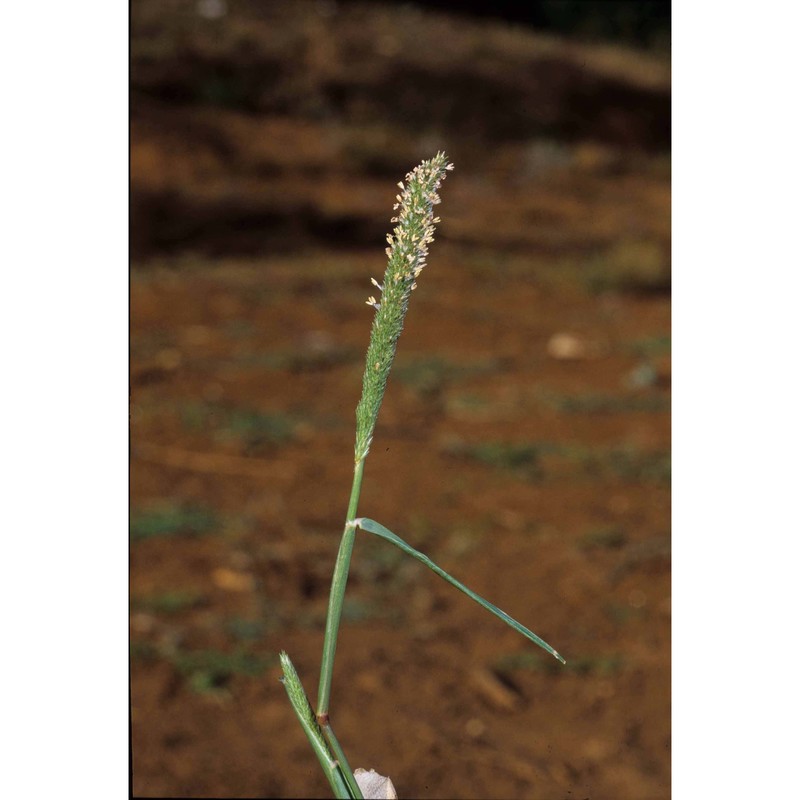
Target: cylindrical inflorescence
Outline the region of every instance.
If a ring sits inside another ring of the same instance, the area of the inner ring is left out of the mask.
[[[441,151],[433,158],[423,162],[407,175],[405,181],[398,184],[401,190],[394,208],[400,211],[391,221],[397,225],[387,239],[389,246],[386,250],[388,262],[382,286],[374,278],[372,282],[381,292],[380,298],[370,297],[366,303],[376,309],[366,359],[362,395],[356,410],[356,429],[355,462],[363,460],[368,453],[389,373],[393,361],[411,293],[416,287],[416,279],[425,265],[429,244],[433,239],[435,225],[440,219],[433,217],[433,207],[440,202],[437,191],[448,170],[454,169]]]

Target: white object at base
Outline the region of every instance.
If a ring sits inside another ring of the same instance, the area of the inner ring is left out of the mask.
[[[394,786],[390,778],[379,774],[373,769],[367,771],[361,768],[354,769],[353,774],[365,800],[399,800]]]

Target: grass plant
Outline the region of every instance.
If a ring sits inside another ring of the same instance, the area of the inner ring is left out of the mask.
[[[372,279],[380,297],[370,296],[366,303],[375,310],[365,365],[362,394],[356,408],[356,427],[353,481],[339,550],[333,571],[324,639],[316,710],[312,706],[288,655],[281,653],[284,686],[295,713],[337,798],[360,798],[364,796],[331,725],[330,712],[332,681],[339,628],[345,609],[344,601],[356,531],[371,533],[417,560],[562,663],[564,658],[541,638],[493,604],[478,595],[382,524],[357,514],[366,458],[372,442],[379,412],[412,292],[425,265],[428,251],[438,219],[432,210],[439,202],[438,190],[451,166],[444,153],[438,153],[434,158],[424,161],[400,182],[395,209],[399,212],[391,221],[397,225],[387,237],[388,264],[382,283]],[[365,788],[368,797],[375,796]]]

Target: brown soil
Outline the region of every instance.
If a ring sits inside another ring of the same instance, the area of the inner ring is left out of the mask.
[[[331,717],[351,764],[391,775],[402,797],[667,798],[670,794],[669,66],[638,53],[567,43],[504,26],[375,5],[233,3],[218,21],[200,18],[194,3],[141,2],[132,6],[131,563],[131,657],[134,793],[143,797],[327,797],[330,791],[279,684],[278,652],[287,650],[314,701],[328,590],[351,482],[354,417],[372,311],[363,302],[380,276],[396,181],[421,158],[445,148],[457,167],[442,188],[442,222],[409,313],[367,466],[359,512],[382,522],[552,643],[569,661],[562,667],[421,566],[364,532],[357,541],[336,665]]]

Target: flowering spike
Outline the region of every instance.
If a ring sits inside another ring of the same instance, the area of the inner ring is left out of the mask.
[[[446,175],[446,171],[452,169],[444,153],[440,151],[434,158],[424,161],[407,175],[397,186],[402,190],[393,209],[400,211],[391,221],[396,224],[391,234],[387,234],[387,249],[388,263],[382,286],[373,278],[371,282],[383,292],[380,304],[373,296],[366,303],[376,309],[367,356],[367,366],[364,375],[362,396],[356,410],[357,426],[355,452],[356,463],[362,461],[369,449],[390,369],[393,361],[412,290],[416,287],[416,279],[425,264],[428,244],[433,240],[434,225],[440,220],[433,215],[433,206],[439,204],[438,189]]]

